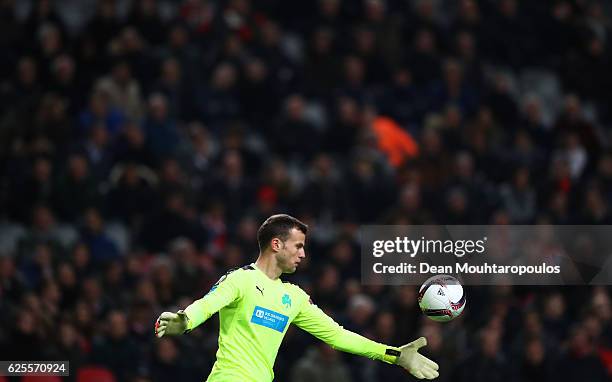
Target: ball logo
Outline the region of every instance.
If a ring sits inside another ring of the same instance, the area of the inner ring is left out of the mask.
[[[466,299],[463,289],[458,280],[451,276],[447,275],[435,275],[428,279],[420,288],[418,298],[418,303],[422,311],[429,319],[439,322],[447,322],[452,320],[461,315],[465,307]]]
[[[258,310],[255,312],[255,316],[258,318],[263,318],[264,316],[264,312],[262,310]]]

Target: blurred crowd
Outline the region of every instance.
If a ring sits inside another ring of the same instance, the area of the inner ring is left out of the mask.
[[[257,254],[256,229],[267,216],[279,212],[290,213],[311,225],[306,261],[290,279],[306,289],[316,303],[346,327],[382,342],[399,345],[424,334],[430,342],[426,352],[441,364],[440,382],[521,381],[609,381],[612,376],[612,310],[610,288],[577,287],[557,288],[499,287],[467,288],[467,308],[462,318],[444,326],[427,321],[417,308],[415,287],[368,287],[361,285],[356,231],[360,224],[604,224],[612,223],[611,77],[611,2],[593,0],[321,0],[305,1],[259,0],[0,0],[0,308],[0,360],[69,359],[72,371],[92,363],[109,369],[119,381],[202,381],[210,370],[217,344],[216,317],[188,336],[155,340],[152,323],[161,311],[181,308],[203,295],[226,270],[253,261]],[[392,366],[338,353],[297,329],[290,329],[275,365],[277,381],[374,381],[410,379]]]

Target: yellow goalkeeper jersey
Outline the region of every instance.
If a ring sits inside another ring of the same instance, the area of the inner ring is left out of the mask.
[[[274,376],[273,367],[278,350],[288,327],[292,323],[339,350],[392,363],[400,353],[398,348],[386,346],[344,329],[315,305],[301,288],[293,284],[271,279],[254,264],[251,264],[228,273],[219,280],[204,297],[192,303],[185,311],[189,319],[188,330],[192,330],[218,311],[220,316],[220,330],[215,364],[207,380],[208,382],[243,381],[264,382],[273,380]]]

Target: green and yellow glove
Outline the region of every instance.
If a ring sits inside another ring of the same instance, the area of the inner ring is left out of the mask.
[[[416,340],[399,348],[401,353],[394,362],[405,369],[418,379],[433,379],[439,376],[438,370],[439,368],[438,364],[424,356],[418,353],[418,349],[427,345],[427,341],[425,337],[421,337]]]
[[[163,312],[159,317],[156,322],[155,327],[155,334],[159,339],[165,335],[176,335],[183,334],[188,328],[189,320],[187,316],[184,311],[180,310],[176,313],[168,312]]]

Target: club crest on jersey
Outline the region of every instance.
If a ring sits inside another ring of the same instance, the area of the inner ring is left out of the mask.
[[[283,304],[286,309],[287,307],[287,309],[291,307],[291,299],[289,295],[288,294],[284,294],[282,298],[282,304]]]

